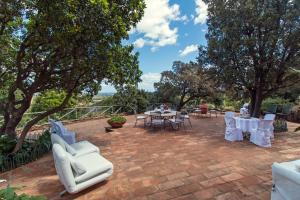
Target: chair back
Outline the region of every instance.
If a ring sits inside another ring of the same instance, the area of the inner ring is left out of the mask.
[[[186,115],[181,112],[177,111],[176,110],[176,114],[175,118],[177,119],[184,120],[185,116]]]
[[[266,114],[264,117],[265,120],[275,120],[276,115],[274,114]]]
[[[236,120],[232,117],[225,117],[224,120],[225,118],[226,128],[236,128]]]
[[[57,134],[51,134],[51,141],[53,145],[56,144],[60,145],[65,151],[67,150],[67,146],[68,146],[70,145],[66,142],[65,142],[63,138]]]
[[[62,184],[64,185],[67,191],[73,191],[76,186],[76,185],[73,172],[71,166],[70,160],[68,158],[67,152],[58,144],[54,144],[52,149],[53,155],[56,171]]]
[[[226,117],[233,118],[235,115],[235,113],[230,111],[229,112],[225,112],[225,119]]]
[[[162,119],[161,113],[157,112],[150,112],[151,119]]]
[[[259,121],[258,129],[263,130],[272,130],[273,122],[273,120],[272,120],[263,119]]]

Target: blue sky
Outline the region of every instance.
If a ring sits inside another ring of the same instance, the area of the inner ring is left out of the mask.
[[[153,91],[153,83],[159,81],[161,72],[165,70],[170,70],[172,66],[173,61],[180,60],[184,62],[188,62],[195,59],[197,55],[197,45],[206,45],[205,35],[207,28],[206,24],[207,8],[202,0],[145,0],[147,7],[144,16],[137,26],[130,31],[129,36],[129,40],[124,43],[134,44],[135,50],[140,53],[139,60],[140,64],[140,68],[143,72],[142,81],[139,85],[139,87],[148,91]],[[101,92],[115,92],[114,87],[103,85]]]

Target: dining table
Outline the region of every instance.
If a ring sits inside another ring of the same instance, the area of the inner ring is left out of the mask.
[[[160,114],[162,118],[170,118],[175,117],[177,112],[172,110],[166,110],[162,111],[159,109],[155,110],[147,111],[143,114],[150,116],[151,116],[151,113],[158,113]]]
[[[258,118],[250,117],[249,118],[238,116],[240,117],[234,117],[234,118],[236,122],[236,127],[242,130],[242,132],[251,132],[253,130],[257,129],[259,124],[259,120]]]

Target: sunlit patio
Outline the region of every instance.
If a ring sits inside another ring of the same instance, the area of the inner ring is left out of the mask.
[[[62,199],[175,199],[270,199],[271,185],[271,166],[273,162],[280,162],[298,159],[300,155],[300,134],[291,131],[300,124],[288,123],[290,132],[276,134],[271,148],[261,148],[245,140],[241,142],[229,142],[224,140],[224,132],[225,128],[223,116],[208,118],[192,118],[192,128],[187,127],[187,132],[182,129],[176,131],[167,129],[163,130],[158,129],[154,131],[150,129],[144,129],[142,123],[133,128],[135,120],[133,116],[129,116],[127,122],[123,128],[106,133],[103,127],[107,126],[106,119],[101,119],[79,122],[67,125],[69,129],[76,132],[79,140],[88,140],[99,147],[102,155],[114,164],[114,174],[107,180],[75,195],[66,194]],[[7,179],[11,186],[18,188],[18,193],[27,193],[31,195],[42,194],[51,199],[60,199],[59,192],[63,191],[64,187],[60,182],[55,170],[52,154],[50,153],[39,160],[0,175],[1,179]],[[2,182],[1,188],[7,186]]]

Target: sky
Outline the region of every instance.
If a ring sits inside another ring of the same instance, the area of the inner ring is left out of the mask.
[[[198,45],[206,45],[205,35],[207,30],[206,22],[207,14],[207,7],[202,0],[145,0],[146,6],[143,17],[136,27],[132,28],[129,33],[129,39],[123,43],[128,44],[133,44],[135,48],[134,51],[139,53],[139,66],[143,73],[141,83],[139,83],[139,88],[148,91],[154,91],[153,83],[160,81],[160,73],[166,70],[170,70],[173,62],[179,60],[185,62],[194,61],[197,56]],[[102,88],[101,93],[106,92],[116,92],[112,86],[102,84]]]

